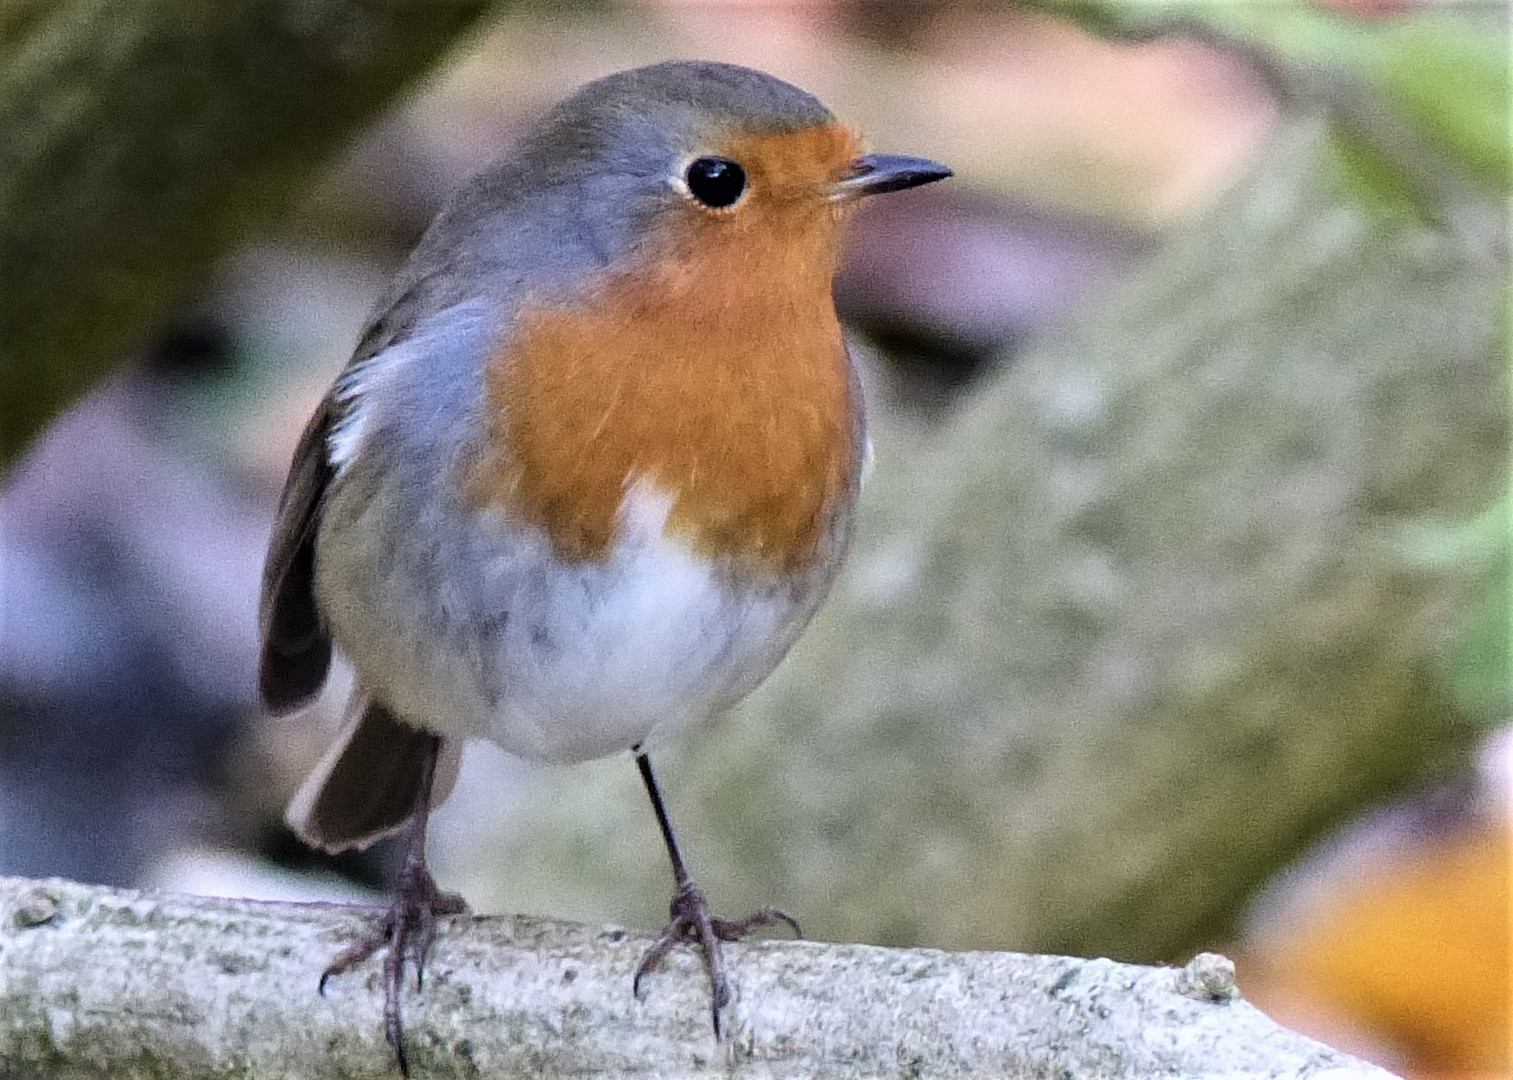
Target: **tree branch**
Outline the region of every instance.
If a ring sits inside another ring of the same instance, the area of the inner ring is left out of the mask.
[[[768,1077],[1168,1077],[1249,1076],[1387,1080],[1388,1074],[1279,1027],[1233,993],[1232,970],[1222,958],[1203,956],[1181,971],[1048,956],[903,950],[812,942],[769,942],[728,948],[736,994],[728,1043],[717,1045],[709,1029],[705,983],[692,952],[679,951],[639,1003],[630,994],[631,973],[648,942],[615,930],[520,917],[446,919],[427,969],[424,992],[406,994],[408,1037],[416,1077],[742,1075]],[[0,1072],[43,1078],[140,1078],[383,1076],[394,1072],[382,1033],[379,965],[333,980],[324,999],[316,994],[317,974],[335,951],[365,928],[361,909],[131,892],[64,882],[0,878]]]
[[[303,190],[307,176],[488,9],[488,0],[234,0],[194,6],[171,0],[32,0],[0,7],[0,231],[0,277],[7,295],[0,307],[0,466],[9,461],[46,422],[179,305],[230,245],[276,219]]]

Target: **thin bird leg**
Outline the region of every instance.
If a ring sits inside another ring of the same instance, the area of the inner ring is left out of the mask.
[[[670,922],[643,958],[634,975],[633,992],[637,998],[643,997],[642,978],[658,967],[676,944],[687,941],[700,947],[710,981],[712,1021],[716,1038],[722,1035],[722,1011],[731,998],[723,960],[721,942],[738,941],[757,928],[781,924],[790,927],[796,936],[802,936],[798,923],[791,916],[775,908],[765,908],[742,920],[726,920],[712,917],[706,898],[689,873],[648,758],[637,746],[633,751],[637,766],[647,791],[672,864],[675,890],[670,907]]]
[[[397,879],[394,901],[370,934],[338,954],[320,977],[319,990],[323,995],[328,981],[366,960],[381,948],[386,948],[384,971],[386,992],[384,1014],[386,1039],[393,1048],[401,1074],[408,1077],[409,1067],[403,1044],[400,1000],[406,959],[414,964],[417,993],[422,989],[425,962],[436,932],[436,917],[464,913],[468,908],[460,895],[440,891],[426,866],[425,841],[435,768],[442,740],[433,736],[428,742],[422,775],[409,825],[405,859]]]

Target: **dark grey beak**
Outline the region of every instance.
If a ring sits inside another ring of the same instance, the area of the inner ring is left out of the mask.
[[[834,185],[832,190],[837,197],[850,198],[901,190],[939,181],[954,175],[950,168],[925,158],[893,155],[872,154],[858,159],[851,175]]]

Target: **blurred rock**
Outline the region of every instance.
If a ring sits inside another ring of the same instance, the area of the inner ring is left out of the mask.
[[[58,421],[7,477],[0,498],[0,823],[0,872],[31,875],[57,874],[106,883],[131,883],[146,860],[174,841],[227,827],[215,792],[224,780],[225,752],[254,710],[255,588],[272,508],[243,499],[161,434],[172,375],[143,371],[118,378],[92,394]],[[180,350],[157,357],[160,373],[197,364]],[[178,339],[175,349],[214,349],[213,342]]]
[[[939,397],[940,389],[957,390],[978,375],[986,359],[1009,362],[1028,337],[1074,317],[1080,308],[1127,269],[1141,247],[1141,237],[1120,224],[1041,211],[973,193],[920,189],[865,207],[858,217],[835,293],[839,313],[909,377],[919,397]]]

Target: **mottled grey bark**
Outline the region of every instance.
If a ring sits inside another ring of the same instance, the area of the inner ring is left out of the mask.
[[[12,0],[0,8],[0,305],[0,466],[10,461],[44,424],[175,309],[229,246],[276,219],[300,193],[307,176],[488,9],[488,0],[230,0],[188,4],[175,0]]]
[[[1416,563],[1403,553],[1410,526],[1468,518],[1495,499],[1504,482],[1508,442],[1505,335],[1506,231],[1496,206],[1462,207],[1483,220],[1488,259],[1418,222],[1375,217],[1340,186],[1320,123],[1286,129],[1255,172],[1215,213],[1176,234],[1075,327],[1031,345],[939,429],[919,432],[878,417],[876,473],[865,494],[858,548],[828,607],[768,687],[715,731],[690,736],[661,758],[661,773],[702,885],[729,912],[776,902],[822,938],[1170,960],[1226,940],[1252,891],[1333,823],[1424,781],[1459,755],[1471,727],[1446,702],[1436,673],[1470,597],[1492,588],[1494,566]],[[515,824],[439,867],[442,878],[482,905],[657,924],[669,886],[631,769],[618,761],[548,774]]]
[[[528,918],[446,919],[427,968],[425,989],[406,997],[409,1053],[414,1077],[645,1077],[966,1078],[1268,1077],[1391,1080],[1386,1073],[1281,1028],[1236,996],[1227,961],[1202,956],[1183,971],[1043,956],[901,950],[801,942],[729,947],[736,993],[726,1043],[716,1043],[709,1026],[706,981],[691,951],[679,952],[639,1003],[630,994],[631,973],[648,942],[619,932]],[[316,977],[334,950],[368,925],[356,909],[133,893],[68,883],[0,879],[0,1068],[41,1080],[397,1076],[381,1030],[382,983],[376,963],[332,981],[324,998],[316,995]]]

